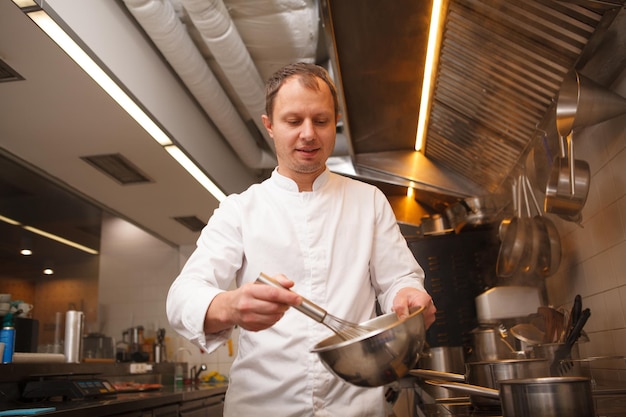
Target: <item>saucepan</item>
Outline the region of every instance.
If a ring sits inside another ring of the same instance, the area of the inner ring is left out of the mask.
[[[596,415],[595,410],[591,382],[590,378],[578,377],[539,377],[537,378],[530,378],[503,380],[499,382],[499,390],[476,385],[430,380],[427,383],[469,394],[473,396],[483,396],[501,404],[503,417],[588,417]]]
[[[568,155],[565,154],[565,145],[561,136],[561,156],[555,159],[546,187],[544,206],[544,210],[550,213],[557,214],[566,218],[578,218],[587,199],[590,185],[590,168],[587,162],[583,160],[576,160],[574,156],[574,146],[571,132],[567,137],[567,141]]]
[[[361,323],[360,326],[373,330],[360,336],[345,340],[336,334],[319,342],[311,351],[318,354],[323,364],[334,374],[347,382],[357,386],[370,387],[381,386],[395,381],[406,375],[417,363],[424,346],[426,331],[423,318],[424,307],[421,307],[403,319],[398,319],[396,313],[389,313]]]
[[[429,347],[425,349],[418,362],[418,368],[443,372],[458,373],[463,373],[465,370],[465,358],[466,354],[464,346],[440,346],[436,347]],[[456,394],[447,389],[425,384],[421,384],[422,388],[433,398],[441,399],[442,398],[449,398]]]
[[[521,179],[517,184],[516,215],[509,220],[503,230],[499,231],[503,236],[501,236],[501,244],[498,255],[496,266],[496,272],[499,277],[512,277],[518,270],[522,261],[528,258],[530,253],[530,247],[529,242],[532,238],[531,222],[520,214],[521,210]]]
[[[458,383],[460,385],[472,385],[494,389],[498,389],[500,385],[500,381],[514,379],[534,378],[550,376],[549,362],[545,359],[509,359],[507,360],[473,362],[465,363],[466,371],[464,375],[452,373],[434,371],[422,369],[415,369],[410,371],[411,375],[426,379],[450,381]],[[488,407],[500,404],[499,399],[483,395],[474,395],[474,393],[470,393],[470,400],[472,404],[478,407]]]

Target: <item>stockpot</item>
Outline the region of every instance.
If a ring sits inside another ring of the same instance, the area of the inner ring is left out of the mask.
[[[499,390],[480,386],[455,382],[426,381],[430,384],[469,394],[471,398],[482,396],[500,402],[503,417],[585,417],[596,416],[595,412],[591,382],[589,378],[579,377],[541,377],[521,379],[501,380]]]
[[[470,362],[465,364],[466,370],[465,375],[427,370],[423,369],[415,369],[410,371],[411,375],[427,379],[450,381],[458,383],[458,385],[471,385],[498,390],[500,381],[506,380],[517,379],[545,377],[550,376],[549,363],[546,359],[510,359],[506,360],[475,362]],[[470,400],[472,404],[478,407],[491,406],[500,404],[499,400],[483,395],[477,395],[470,393]]]

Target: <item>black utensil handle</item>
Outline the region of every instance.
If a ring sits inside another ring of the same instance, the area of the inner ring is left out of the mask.
[[[571,313],[572,321],[572,326],[575,326],[579,319],[582,311],[582,298],[580,294],[577,294],[575,298]]]
[[[581,313],[580,317],[576,323],[572,331],[568,337],[566,343],[567,345],[572,346],[578,339],[584,326],[589,318],[591,314],[590,309],[586,307]]]

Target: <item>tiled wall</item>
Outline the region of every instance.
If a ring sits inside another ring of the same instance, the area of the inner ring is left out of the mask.
[[[156,329],[165,327],[168,359],[189,362],[189,369],[194,365],[206,364],[209,371],[217,371],[226,376],[233,360],[228,354],[227,346],[220,347],[217,352],[206,354],[173,331],[168,324],[165,311],[165,303],[168,289],[187,257],[194,247],[174,248],[120,218],[106,217],[103,222],[101,248],[99,284],[99,315],[103,332],[119,341],[123,331],[133,326],[144,325],[146,341],[153,340]]]
[[[571,222],[555,220],[562,239],[564,261],[558,272],[546,281],[550,303],[556,306],[570,307],[576,294],[582,294],[584,307],[590,307],[592,314],[585,328],[591,341],[580,345],[581,357],[626,355],[626,114],[601,123],[574,131],[575,157],[589,162],[591,173],[591,184],[587,202],[582,212],[583,216],[582,228]],[[607,371],[595,370],[594,378],[626,381],[624,360],[594,360],[595,368],[612,368]],[[626,98],[626,68],[618,79],[609,89]]]

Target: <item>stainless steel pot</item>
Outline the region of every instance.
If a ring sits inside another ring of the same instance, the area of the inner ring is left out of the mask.
[[[465,349],[461,346],[446,346],[442,347],[432,347],[425,350],[420,358],[418,362],[418,367],[422,369],[457,374],[462,374],[465,370]],[[454,393],[447,389],[426,384],[421,384],[423,389],[433,398],[437,399],[446,398],[450,398]]]
[[[473,340],[473,347],[470,356],[471,362],[496,361],[506,359],[515,359],[520,357],[514,346],[515,342],[514,338],[510,337],[506,331],[498,326],[493,327],[479,327],[472,330],[471,333]]]
[[[417,369],[410,371],[411,375],[429,379],[452,381],[457,383],[466,382],[467,384],[494,389],[498,389],[500,381],[515,379],[546,377],[550,376],[549,363],[546,359],[513,359],[509,360],[478,362],[474,362],[466,363],[466,370],[465,375],[450,373]],[[470,400],[476,407],[499,405],[499,400],[483,395],[474,395],[470,393]]]
[[[483,396],[501,404],[503,417],[587,417],[596,416],[595,412],[591,382],[588,378],[576,377],[545,377],[523,379],[501,380],[499,390],[475,385],[451,382],[427,381],[431,384],[470,394],[470,396]]]

